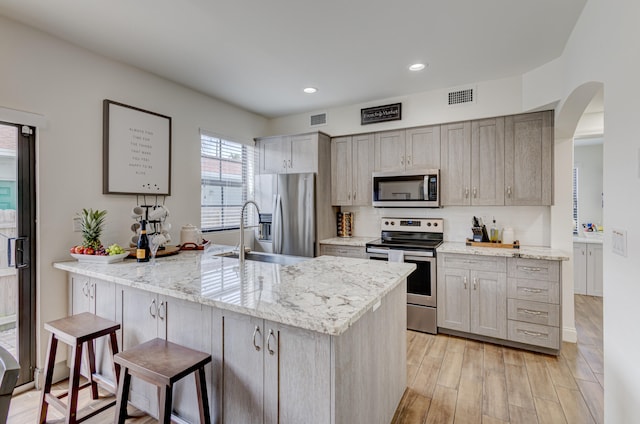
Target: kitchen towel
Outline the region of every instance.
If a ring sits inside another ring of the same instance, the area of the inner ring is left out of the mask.
[[[389,250],[388,255],[388,261],[391,262],[404,262],[404,252],[401,250]]]

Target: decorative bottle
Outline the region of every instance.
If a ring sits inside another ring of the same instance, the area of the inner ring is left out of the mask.
[[[146,226],[146,220],[140,220],[141,228],[140,236],[137,243],[136,256],[138,262],[148,262],[150,258],[150,251],[149,240],[147,235]]]
[[[491,242],[496,243],[499,241],[499,231],[496,225],[496,222],[495,217],[494,217],[490,231],[490,240]]]

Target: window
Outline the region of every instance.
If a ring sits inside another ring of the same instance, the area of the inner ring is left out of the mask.
[[[209,134],[201,133],[201,226],[203,231],[213,231],[239,228],[241,207],[248,198],[253,186],[253,147],[231,141]],[[253,222],[253,211],[248,208],[248,217],[245,222]]]

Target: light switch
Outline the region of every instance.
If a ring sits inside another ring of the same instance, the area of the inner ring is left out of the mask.
[[[627,239],[626,230],[612,229],[612,249],[613,253],[626,257],[627,255]]]

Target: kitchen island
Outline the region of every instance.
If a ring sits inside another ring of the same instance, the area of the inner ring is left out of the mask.
[[[411,264],[381,262],[349,258],[319,257],[288,266],[250,261],[241,264],[237,259],[215,256],[210,252],[183,252],[178,255],[159,259],[156,264],[128,261],[111,264],[60,262],[53,267],[69,272],[71,314],[87,310],[121,323],[120,345],[123,350],[155,337],[161,337],[212,354],[213,362],[207,374],[213,422],[238,423],[267,422],[296,423],[389,423],[406,386],[406,278],[416,266]],[[187,379],[175,388],[174,413],[191,421],[198,421],[193,380]],[[158,414],[154,389],[142,382],[134,382],[130,398],[133,404],[153,415]],[[103,363],[99,346],[98,363]],[[104,374],[110,373],[105,360]]]

